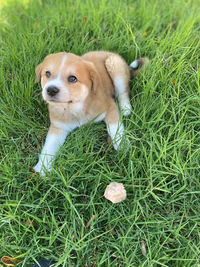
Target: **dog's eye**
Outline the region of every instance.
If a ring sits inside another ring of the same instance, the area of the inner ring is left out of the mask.
[[[77,78],[74,76],[69,76],[68,79],[69,82],[72,83],[73,83],[77,82]]]
[[[48,79],[51,75],[52,74],[48,71],[46,71],[46,76]]]

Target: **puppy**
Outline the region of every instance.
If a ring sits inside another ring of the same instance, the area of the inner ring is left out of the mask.
[[[125,116],[131,114],[131,105],[129,99],[129,80],[142,70],[145,65],[147,65],[149,60],[146,58],[141,58],[132,62],[129,67],[122,57],[115,53],[102,51],[93,51],[80,56],[64,52],[48,55],[41,64],[36,67],[36,78],[35,82],[41,81],[43,99],[48,103],[50,118],[50,126],[43,149],[39,157],[39,161],[33,169],[43,175],[47,172],[51,171],[54,158],[59,149],[63,144],[68,134],[73,130],[91,121],[98,122],[103,120],[106,124],[108,133],[112,140],[114,148],[117,150],[122,142],[124,135],[124,127],[120,119],[119,111],[114,98],[118,97],[122,112]]]

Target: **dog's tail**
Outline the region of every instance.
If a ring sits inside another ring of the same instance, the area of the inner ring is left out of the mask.
[[[129,67],[130,69],[130,75],[131,79],[144,70],[147,65],[148,65],[149,61],[149,59],[145,57],[144,58],[140,58],[136,60],[135,60],[131,63]]]

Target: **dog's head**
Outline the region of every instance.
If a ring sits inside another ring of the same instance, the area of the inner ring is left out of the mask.
[[[51,54],[46,57],[43,62],[36,67],[36,78],[35,82],[41,81],[42,89],[42,95],[45,101],[46,101],[50,104],[58,105],[62,103],[69,104],[83,102],[91,92],[95,92],[99,82],[99,77],[97,72],[93,64],[89,62],[84,60],[80,57],[70,53],[60,52],[62,53]]]

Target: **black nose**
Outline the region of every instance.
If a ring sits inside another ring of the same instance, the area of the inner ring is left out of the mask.
[[[55,96],[59,91],[59,89],[57,87],[53,86],[49,86],[47,89],[47,91],[48,95],[53,96]]]

